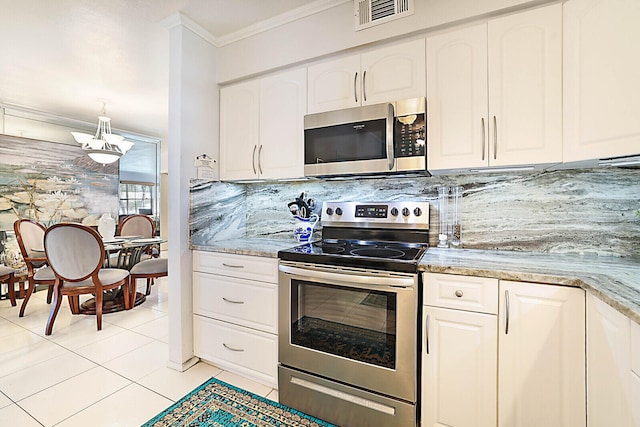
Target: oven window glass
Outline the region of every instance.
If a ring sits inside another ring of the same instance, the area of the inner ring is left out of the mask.
[[[396,369],[396,293],[342,287],[297,280],[292,280],[292,308],[291,340],[292,344],[358,361],[391,369]]]
[[[305,164],[329,163],[367,160],[386,159],[386,119],[380,119],[353,124],[346,124],[323,128],[305,130]]]

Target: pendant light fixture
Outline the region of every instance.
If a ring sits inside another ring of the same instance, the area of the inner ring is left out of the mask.
[[[105,115],[105,107],[103,103],[102,115],[98,116],[98,123],[95,135],[78,132],[71,132],[75,140],[82,145],[82,149],[86,151],[89,157],[93,160],[104,165],[114,163],[132,147],[133,143],[124,139],[122,136],[112,134],[111,129],[110,118]]]

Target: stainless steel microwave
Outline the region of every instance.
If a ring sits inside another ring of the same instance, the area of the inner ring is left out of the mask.
[[[393,103],[378,104],[315,114],[306,115],[304,121],[304,138],[305,176],[336,176],[374,174],[386,174],[414,172],[427,174],[426,165],[426,98],[414,98]]]

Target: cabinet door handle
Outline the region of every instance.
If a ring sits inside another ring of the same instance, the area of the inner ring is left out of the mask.
[[[505,289],[505,335],[508,334],[509,330],[509,313],[510,309],[509,298],[509,291]]]
[[[221,298],[226,302],[234,304],[244,304],[244,301],[239,301],[227,299],[226,297]]]
[[[242,352],[246,351],[244,349],[236,348],[230,346],[225,343],[223,343],[223,346],[229,350],[231,351],[238,352]]]
[[[363,92],[363,102],[365,102],[367,101],[366,92],[366,69],[363,73],[363,80],[362,84]]]
[[[430,316],[428,315],[426,316],[425,333],[425,348],[426,354],[429,354],[429,330]]]
[[[496,116],[493,116],[494,144],[494,160],[497,159],[497,121]]]
[[[252,165],[254,173],[255,174],[257,174],[256,166],[255,161],[257,145],[254,145],[254,147],[252,157]]]
[[[485,119],[483,118],[481,118],[482,130],[482,159],[484,162],[485,158],[486,142],[485,133],[486,135],[485,128]]]
[[[261,154],[263,147],[261,144],[258,151],[258,168],[261,175],[263,174],[262,168],[261,165]]]
[[[238,265],[223,263],[221,264],[225,267],[234,268],[244,268],[244,265]]]
[[[462,290],[456,290],[454,294],[455,294],[456,297],[460,298],[464,295]]]
[[[353,83],[354,89],[354,97],[355,103],[358,103],[357,88],[357,84],[358,72],[356,72],[354,76],[354,85]]]

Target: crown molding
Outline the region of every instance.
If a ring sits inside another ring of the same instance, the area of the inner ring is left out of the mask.
[[[169,30],[179,26],[185,27],[203,39],[216,47],[221,47],[215,37],[205,29],[190,18],[180,12],[178,12],[160,21],[160,25]]]
[[[268,19],[242,29],[217,38],[218,48],[255,35],[278,27],[283,25],[321,12],[327,10],[345,3],[351,2],[354,0],[318,0],[316,1]]]
[[[182,26],[190,30],[202,38],[216,47],[221,47],[278,27],[286,24],[321,12],[351,1],[353,0],[318,0],[311,3],[249,26],[240,30],[236,31],[220,37],[216,37],[183,13],[178,12],[160,21],[160,25],[170,30],[178,26]]]

